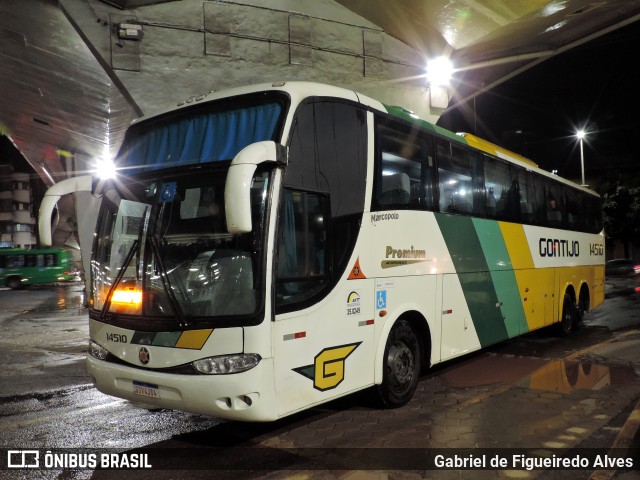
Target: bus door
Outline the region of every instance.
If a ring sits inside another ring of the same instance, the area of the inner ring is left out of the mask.
[[[474,350],[481,348],[470,310],[467,305],[459,276],[455,274],[443,274],[442,279],[441,333],[441,360],[444,361]]]
[[[374,375],[373,360],[374,353],[373,280],[358,281],[355,288],[348,285],[337,289],[321,304],[303,311],[276,317],[273,333],[275,380],[275,389],[277,393],[279,414],[284,415],[373,384]]]
[[[282,223],[278,250],[276,282],[276,315],[273,331],[275,382],[280,416],[347,393],[373,383],[374,284],[372,279],[347,280],[347,272],[337,279],[332,277],[332,260],[335,256],[335,234],[328,225],[328,196],[318,193],[286,190],[283,205]]]

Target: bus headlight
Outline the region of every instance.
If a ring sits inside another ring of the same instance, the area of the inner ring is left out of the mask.
[[[234,355],[225,355],[205,358],[193,362],[192,364],[197,371],[204,374],[214,375],[223,374],[231,374],[243,372],[255,367],[260,362],[261,358],[258,354],[236,354]]]
[[[95,342],[93,341],[89,341],[89,347],[88,351],[90,355],[98,359],[103,360],[109,355],[109,354],[108,350],[107,350]]]

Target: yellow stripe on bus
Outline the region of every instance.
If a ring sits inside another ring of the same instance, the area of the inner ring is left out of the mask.
[[[532,166],[539,167],[535,162],[507,149],[471,134],[465,132],[457,134],[462,136],[470,146],[478,149],[500,158],[519,161]]]
[[[499,222],[503,237],[513,268],[529,331],[540,328],[551,322],[554,312],[553,283],[553,271],[541,269],[536,269],[533,260],[523,226],[518,224]]]
[[[213,331],[213,329],[203,329],[199,330],[192,330],[184,331],[181,335],[178,341],[175,346],[176,348],[195,349],[200,349],[202,348]]]
[[[512,266],[514,270],[529,269],[535,268],[532,256],[529,247],[524,230],[523,225],[503,222],[499,222],[500,227],[506,247],[509,254]]]

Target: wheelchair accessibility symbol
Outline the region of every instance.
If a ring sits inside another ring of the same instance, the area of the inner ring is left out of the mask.
[[[376,292],[376,309],[380,310],[381,309],[385,309],[387,306],[387,291],[385,290],[381,290]]]

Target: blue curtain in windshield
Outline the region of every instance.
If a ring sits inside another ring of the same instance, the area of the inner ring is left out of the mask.
[[[252,143],[265,140],[272,140],[282,109],[280,104],[274,103],[227,111],[199,114],[183,118],[147,131],[132,140],[123,157],[118,164],[119,168],[126,167],[135,169],[132,173],[186,165],[213,162],[232,159],[240,150]]]

